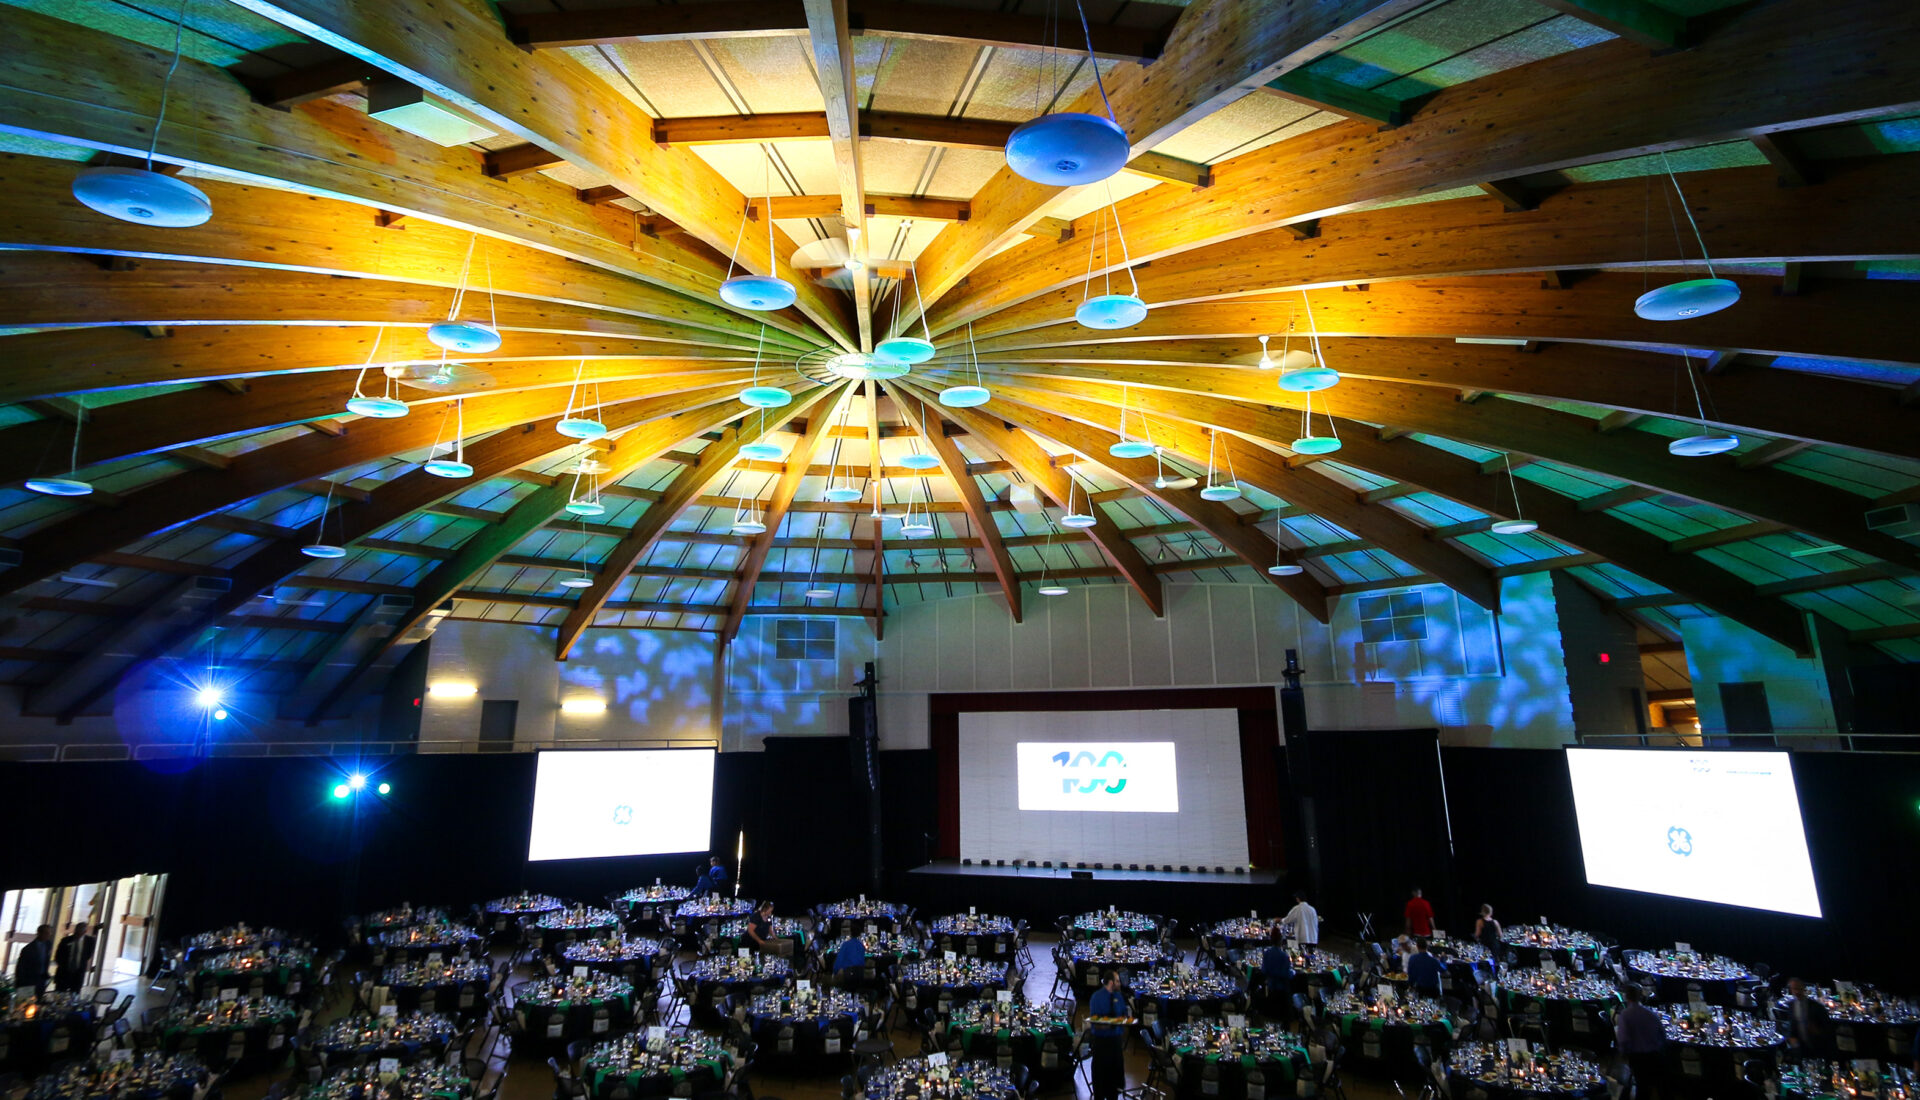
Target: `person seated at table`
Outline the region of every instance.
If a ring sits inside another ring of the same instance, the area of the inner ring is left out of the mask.
[[[1664,1066],[1663,1053],[1666,1044],[1665,1027],[1660,1017],[1643,1003],[1644,994],[1639,986],[1629,984],[1623,990],[1624,1003],[1616,1015],[1615,1034],[1617,1048],[1627,1063],[1632,1076],[1633,1100],[1650,1100],[1662,1091]]]
[[[1501,950],[1501,925],[1493,916],[1494,911],[1491,904],[1483,904],[1474,927],[1474,940],[1489,951],[1489,965],[1497,971]]]
[[[1282,923],[1277,922],[1272,926],[1270,943],[1261,954],[1260,967],[1267,997],[1290,1007],[1294,974],[1290,956],[1285,941],[1285,931]]]
[[[749,919],[746,931],[746,938],[762,953],[783,956],[791,956],[793,952],[792,940],[774,937],[773,913],[775,908],[771,901],[762,901]]]
[[[1294,893],[1295,906],[1282,918],[1282,924],[1287,930],[1289,935],[1304,946],[1316,946],[1318,942],[1319,916],[1317,911],[1307,900],[1303,892]]]
[[[1787,1012],[1789,1057],[1826,1057],[1830,1034],[1830,1019],[1825,1007],[1808,994],[1805,983],[1795,976],[1788,981],[1789,1003]]]
[[[867,955],[862,939],[858,936],[851,936],[839,946],[833,958],[832,968],[836,976],[843,979],[857,977],[864,971]]]
[[[1385,965],[1399,974],[1407,974],[1408,964],[1415,951],[1414,941],[1412,937],[1402,934],[1395,939],[1392,950],[1385,961]]]
[[[1445,967],[1430,951],[1426,940],[1417,940],[1414,952],[1406,961],[1405,968],[1411,990],[1417,995],[1438,1000],[1443,994],[1443,982]]]
[[[718,856],[711,856],[707,867],[698,871],[694,890],[696,894],[722,894],[727,875]]]
[[[1431,937],[1433,930],[1433,911],[1430,904],[1424,899],[1422,890],[1416,887],[1412,890],[1411,896],[1403,909],[1404,929],[1407,934],[1415,937],[1424,938]]]

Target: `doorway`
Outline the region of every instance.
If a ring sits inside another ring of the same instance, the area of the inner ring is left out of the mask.
[[[32,941],[40,924],[52,925],[56,942],[80,919],[95,930],[96,946],[83,983],[88,986],[117,984],[135,979],[147,968],[165,890],[166,874],[142,874],[104,882],[11,890],[0,896],[0,965],[11,974],[22,946]]]

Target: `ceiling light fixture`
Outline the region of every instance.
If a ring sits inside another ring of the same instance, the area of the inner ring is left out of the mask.
[[[175,38],[170,65],[162,84],[157,114],[151,135],[145,168],[100,166],[82,169],[70,187],[75,199],[92,210],[123,221],[165,227],[189,227],[203,224],[211,218],[211,201],[204,192],[180,178],[153,170],[154,158],[166,114],[171,83],[180,63],[187,2],[183,0],[175,25]]]
[[[456,438],[454,444],[454,455],[451,459],[434,457],[423,463],[424,471],[433,476],[449,479],[463,479],[473,477],[474,467],[464,460],[464,399],[458,399],[453,403],[456,420]],[[444,411],[440,429],[444,430],[446,415]],[[434,450],[438,449],[440,441],[436,438]]]
[[[1308,391],[1303,413],[1302,435],[1292,442],[1291,447],[1297,454],[1324,455],[1340,451],[1342,444],[1337,432],[1337,426],[1330,412],[1323,411],[1330,435],[1324,436],[1312,435],[1312,391]]]
[[[1145,441],[1131,438],[1126,433],[1129,391],[1127,386],[1123,385],[1118,438],[1108,447],[1108,453],[1113,457],[1125,459],[1135,459],[1148,457],[1155,454],[1157,449],[1151,441],[1151,427],[1142,412],[1141,419],[1148,437]]]
[[[910,260],[908,275],[914,286],[917,313],[923,332],[921,336],[897,334],[880,341],[875,347],[875,355],[883,360],[914,365],[930,360],[936,351],[927,322],[914,262]],[[896,303],[904,301],[904,288],[901,283],[895,283]],[[910,231],[912,224],[910,220],[903,223],[902,233]],[[900,315],[896,304],[895,314]]]
[[[1070,467],[1066,470],[1069,481],[1069,491],[1064,513],[1059,521],[1061,526],[1078,529],[1090,528],[1096,525],[1097,521],[1089,494],[1085,487],[1079,486],[1073,469]],[[1074,495],[1078,487],[1085,504],[1085,511],[1077,512],[1074,508]]]
[[[1048,536],[1041,550],[1043,570],[1036,592],[1041,595],[1051,597],[1068,595],[1069,589],[1057,580],[1051,578],[1051,560],[1047,552],[1051,547],[1058,530],[1050,522]],[[1071,499],[1072,475],[1069,470],[1070,489],[1069,503]]]
[[[936,528],[931,518],[931,500],[925,501],[920,515],[916,518],[914,511],[913,491],[909,489],[906,512],[901,521],[900,534],[907,538],[920,538],[929,537],[936,533]],[[925,489],[923,482],[919,487],[924,495]]]
[[[1289,345],[1294,323],[1290,318],[1288,329],[1283,338],[1283,351],[1278,363],[1280,373],[1278,379],[1279,388],[1291,392],[1313,392],[1329,388],[1339,383],[1340,375],[1336,370],[1325,365],[1324,355],[1307,291],[1301,291],[1303,307],[1309,322],[1311,352],[1291,349]]]
[[[88,414],[85,405],[76,399],[73,417],[73,434],[70,458],[70,468],[67,477],[32,477],[25,480],[23,487],[32,492],[44,495],[60,497],[77,497],[89,495],[94,491],[92,484],[77,477],[80,441],[83,424]]]
[[[331,560],[345,557],[347,552],[344,546],[327,542],[325,538],[326,521],[331,511],[331,503],[337,483],[329,481],[327,494],[317,522],[314,541],[300,548],[303,555],[313,558]]]
[[[500,348],[502,340],[497,324],[497,314],[491,284],[490,256],[482,254],[486,270],[489,322],[458,320],[468,290],[473,254],[477,246],[477,233],[470,236],[469,247],[446,319],[429,326],[427,334],[430,341],[443,349],[472,354],[485,354]]]
[[[842,403],[840,413],[840,431],[835,434],[832,454],[829,465],[829,477],[828,484],[822,495],[823,500],[832,503],[851,503],[859,501],[865,492],[851,484],[851,469],[849,465],[846,485],[842,484],[839,477],[840,461],[844,446],[851,404],[849,400]],[[879,467],[879,455],[869,455],[870,469]]]
[[[973,332],[973,324],[969,320],[967,339],[973,382],[947,387],[939,393],[938,400],[944,407],[969,408],[982,405],[991,399],[991,393],[985,386],[979,363]]]
[[[589,471],[590,461],[589,456],[583,454],[573,471],[575,475],[568,502],[564,507],[569,514],[579,517],[593,517],[605,514],[606,508],[601,499],[600,488],[597,476],[592,476]]]
[[[777,462],[784,458],[785,453],[779,445],[768,441],[764,408],[759,413],[760,432],[755,441],[742,445],[738,452],[740,457],[751,460]]]
[[[1098,58],[1094,53],[1084,11],[1079,13],[1097,88],[1108,113],[1104,116],[1073,112],[1045,113],[1016,128],[1006,141],[1005,154],[1008,167],[1018,175],[1044,185],[1063,187],[1094,183],[1110,178],[1122,169],[1131,155],[1130,141],[1124,129],[1118,124],[1106,95]],[[1036,93],[1055,92],[1048,99],[1057,99],[1057,90],[1044,88],[1044,79],[1036,81]]]
[[[1102,330],[1115,330],[1133,327],[1146,318],[1149,309],[1138,294],[1138,287],[1109,183],[1107,187],[1108,205],[1100,211],[1100,227],[1097,240],[1090,238],[1087,271],[1083,281],[1083,301],[1075,310],[1075,320],[1085,327]],[[1124,266],[1131,286],[1130,293],[1113,293],[1108,226],[1109,217],[1122,249]],[[1101,295],[1091,295],[1095,252],[1101,255],[1103,286]]]
[[[855,352],[845,352],[829,357],[825,363],[826,369],[837,377],[857,381],[894,379],[909,374],[911,367],[907,361],[887,358],[874,354]]]
[[[565,413],[555,426],[557,433],[568,438],[578,440],[591,440],[604,437],[609,429],[600,416],[598,382],[594,384],[595,398],[591,416],[584,403],[576,416],[575,401],[581,388],[586,360],[583,356],[577,366]]]
[[[1693,372],[1690,349],[1682,349],[1683,364],[1696,404],[1696,420],[1701,430],[1698,434],[1672,440],[1668,445],[1669,453],[1682,457],[1707,457],[1732,451],[1741,443],[1737,436],[1709,428],[1706,421],[1701,387]]]
[[[784,407],[792,402],[792,394],[784,388],[760,384],[760,371],[764,350],[766,327],[764,323],[760,326],[751,384],[738,395],[740,401],[750,407],[763,409]]]
[[[778,270],[778,259],[774,241],[774,223],[770,180],[772,156],[769,151],[766,161],[764,189],[765,196],[761,204],[767,222],[768,271],[766,275],[744,274],[737,276],[733,274],[747,222],[751,218],[752,207],[750,202],[743,211],[734,249],[730,256],[726,276],[719,288],[719,295],[723,302],[735,308],[754,311],[772,311],[786,308],[798,300],[795,286],[774,273]]]
[[[1285,524],[1276,520],[1275,529],[1275,562],[1266,569],[1267,574],[1284,577],[1300,575],[1305,572],[1304,567],[1296,562],[1284,558],[1285,548],[1279,539],[1279,533]]]
[[[581,542],[579,560],[579,572],[562,578],[559,583],[561,587],[571,589],[583,589],[592,587],[595,582],[594,576],[588,568],[587,557],[587,534],[584,521],[580,524]]]
[[[1740,297],[1740,288],[1730,280],[1717,277],[1700,229],[1664,150],[1660,155],[1669,181],[1698,243],[1709,277],[1668,284],[1643,293],[1635,302],[1634,312],[1643,319],[1657,321],[1677,321],[1719,312],[1736,303]],[[1706,451],[1700,453],[1713,454],[1720,451]],[[1670,222],[1673,213],[1669,205]]]
[[[1502,455],[1513,504],[1514,516],[1510,519],[1497,519],[1490,526],[1491,532],[1497,535],[1510,536],[1532,533],[1538,529],[1538,523],[1524,518],[1511,461],[1510,452]]]
[[[345,410],[356,415],[378,419],[396,419],[408,416],[409,406],[397,397],[396,380],[383,370],[381,374],[383,389],[379,395],[369,396],[363,393],[364,379],[374,360],[383,341],[386,326],[382,325],[377,331],[375,340],[357,377],[352,396],[345,403]]]
[[[1220,502],[1241,498],[1242,492],[1233,471],[1230,450],[1221,448],[1228,472],[1228,479],[1224,482],[1216,482],[1215,473],[1214,450],[1218,441],[1219,431],[1213,428],[1209,433],[1209,453],[1205,487],[1200,492],[1201,498],[1209,501]]]

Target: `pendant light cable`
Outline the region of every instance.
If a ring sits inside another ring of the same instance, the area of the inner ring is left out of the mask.
[[[1117,123],[1110,101],[1104,88],[1104,84],[1092,43],[1090,29],[1081,0],[1075,0],[1076,9],[1078,13],[1087,47],[1089,60],[1094,72],[1096,85],[1110,121]]]
[[[164,123],[169,100],[170,86],[181,60],[185,17],[190,0],[182,0],[176,19],[175,34],[171,61],[162,85],[157,114],[146,160],[147,171],[152,172],[161,129]]]
[[[1664,150],[1661,154],[1662,163],[1675,192],[1679,199],[1681,208],[1687,219],[1702,253],[1702,257],[1707,267],[1709,277],[1717,278],[1711,258],[1704,243],[1704,239],[1682,189],[1670,164],[1667,154]]]

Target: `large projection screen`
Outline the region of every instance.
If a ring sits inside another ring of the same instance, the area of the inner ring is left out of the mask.
[[[538,752],[527,860],[540,861],[701,852],[709,851],[715,752],[709,748],[678,750],[559,750]]]
[[[958,716],[961,854],[972,858],[1120,864],[1136,863],[1245,866],[1248,853],[1237,712],[1231,709],[1081,712],[976,712]]]
[[[1821,915],[1789,753],[1783,752],[1568,748],[1566,753],[1587,880],[1594,885],[1812,917]]]

